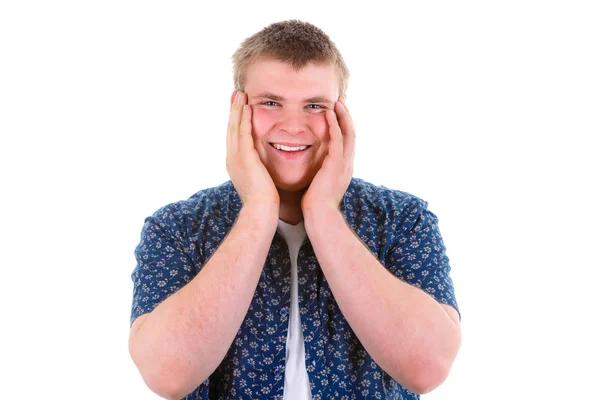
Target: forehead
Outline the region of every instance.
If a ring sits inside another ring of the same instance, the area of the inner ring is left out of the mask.
[[[247,69],[245,91],[251,97],[266,92],[276,94],[290,100],[298,100],[310,97],[323,96],[335,101],[339,93],[339,88],[336,70],[333,64],[318,64],[310,63],[297,72],[290,64],[276,60],[263,58],[255,60]]]

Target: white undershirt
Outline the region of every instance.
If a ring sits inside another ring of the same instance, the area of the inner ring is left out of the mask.
[[[308,376],[305,363],[305,351],[303,335],[299,312],[298,289],[298,274],[297,261],[299,249],[307,236],[303,221],[296,225],[292,225],[280,220],[279,220],[277,229],[287,243],[290,252],[291,268],[291,302],[288,331],[286,349],[286,357],[284,391],[283,400],[312,400]]]

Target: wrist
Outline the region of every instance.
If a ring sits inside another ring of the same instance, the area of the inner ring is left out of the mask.
[[[307,232],[313,228],[318,228],[319,225],[323,225],[328,226],[335,219],[344,219],[343,215],[338,209],[331,207],[322,207],[314,209],[307,210],[303,210],[303,216],[305,223],[305,227],[307,230]]]

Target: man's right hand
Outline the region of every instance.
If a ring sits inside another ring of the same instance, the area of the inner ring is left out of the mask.
[[[227,136],[227,152],[226,165],[227,171],[241,199],[244,206],[249,205],[261,207],[272,206],[279,208],[280,199],[276,186],[254,147],[254,143],[251,131],[252,127],[251,119],[252,115],[252,108],[247,104],[247,98],[245,93],[238,91],[234,102],[231,107]]]

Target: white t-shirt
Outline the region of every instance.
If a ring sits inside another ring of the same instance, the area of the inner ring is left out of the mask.
[[[306,237],[306,232],[303,221],[296,225],[291,225],[279,219],[278,226],[278,231],[287,243],[290,252],[291,268],[291,304],[287,339],[286,350],[286,358],[284,392],[283,396],[284,400],[312,400],[308,375],[306,370],[305,359],[305,351],[303,334],[299,312],[297,260],[299,250]]]

